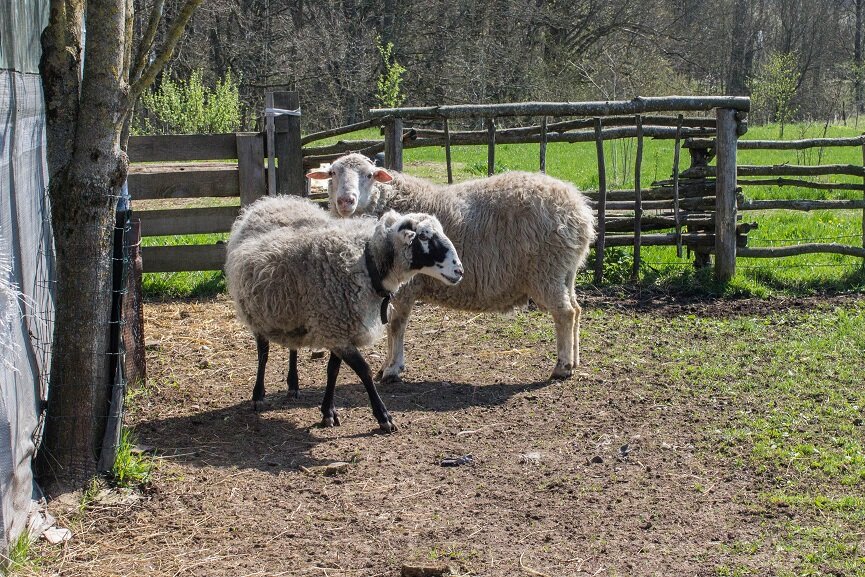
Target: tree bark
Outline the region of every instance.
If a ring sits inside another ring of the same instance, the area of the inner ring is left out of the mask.
[[[134,75],[135,89],[130,97],[129,77],[132,64],[132,2],[128,0],[51,0],[49,22],[42,36],[43,54],[40,64],[46,107],[47,159],[49,171],[49,195],[57,263],[54,336],[46,418],[41,445],[34,466],[37,477],[47,490],[81,486],[96,473],[109,407],[109,392],[112,382],[109,343],[112,296],[112,261],[115,213],[128,168],[126,155],[120,147],[122,128],[136,96],[148,86],[170,55],[188,18],[201,0],[188,0],[173,25],[162,50],[153,63]],[[87,26],[86,45],[82,46],[85,10]]]
[[[862,44],[863,22],[863,4],[865,0],[855,0],[855,17],[854,40],[854,96],[858,113],[865,113],[865,103],[863,103],[863,74],[862,67],[863,63]]]

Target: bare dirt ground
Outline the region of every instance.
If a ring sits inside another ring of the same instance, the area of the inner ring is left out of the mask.
[[[285,396],[286,351],[273,346],[267,379],[269,410],[256,414],[249,403],[256,363],[253,339],[237,322],[225,296],[211,300],[147,303],[148,386],[136,392],[127,419],[142,445],[153,446],[159,462],[150,487],[141,495],[93,505],[59,558],[44,566],[46,573],[69,575],[320,575],[324,577],[399,575],[404,566],[434,564],[462,575],[718,575],[718,567],[738,564],[731,543],[752,541],[784,512],[754,506],[754,497],[767,483],[758,474],[730,467],[702,447],[708,427],[724,416],[725,407],[678,395],[650,355],[653,335],[641,332],[640,319],[648,316],[757,314],[774,307],[810,307],[808,301],[617,304],[633,322],[605,314],[613,305],[600,296],[585,303],[582,365],[573,380],[549,382],[555,347],[549,317],[535,315],[538,333],[527,332],[506,315],[478,315],[420,305],[409,326],[405,383],[378,387],[399,429],[394,435],[379,434],[360,381],[344,366],[336,394],[342,425],[328,430],[318,427],[327,359],[300,354],[301,397],[290,401]],[[749,554],[747,564],[774,575],[771,560]],[[61,521],[75,518],[74,503],[51,505]],[[472,455],[470,464],[444,468],[442,459]],[[381,365],[383,346],[365,352],[372,367]],[[633,357],[609,353],[633,346]],[[334,472],[325,468],[333,462],[348,463]]]

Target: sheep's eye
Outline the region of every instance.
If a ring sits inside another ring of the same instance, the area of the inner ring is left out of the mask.
[[[372,174],[374,173],[368,173],[367,178],[370,180],[372,180],[374,175]]]
[[[430,238],[429,234],[428,234],[424,232],[419,232],[417,235],[418,240],[423,241],[428,241]]]
[[[329,176],[332,177],[334,176],[334,172],[333,170],[329,170],[328,173]]]

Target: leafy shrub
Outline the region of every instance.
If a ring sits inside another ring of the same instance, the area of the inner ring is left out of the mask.
[[[198,134],[235,132],[241,128],[241,107],[239,93],[239,80],[235,80],[230,69],[223,79],[218,79],[213,90],[203,85],[202,70],[194,70],[188,79],[173,80],[170,72],[165,74],[160,84],[143,93],[133,126],[133,134]]]

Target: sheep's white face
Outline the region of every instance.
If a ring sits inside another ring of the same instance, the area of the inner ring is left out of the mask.
[[[306,176],[311,180],[330,179],[328,190],[331,207],[339,217],[349,217],[357,213],[363,213],[370,201],[370,194],[375,182],[389,182],[393,179],[386,170],[376,166],[363,155],[354,153],[338,158],[327,170],[322,169],[310,171]]]
[[[445,235],[439,222],[434,216],[422,213],[412,213],[398,218],[391,226],[398,238],[397,242],[402,244],[406,251],[410,253],[410,268],[414,271],[434,278],[448,285],[455,285],[462,280],[464,273],[463,266],[455,248],[449,238]]]

